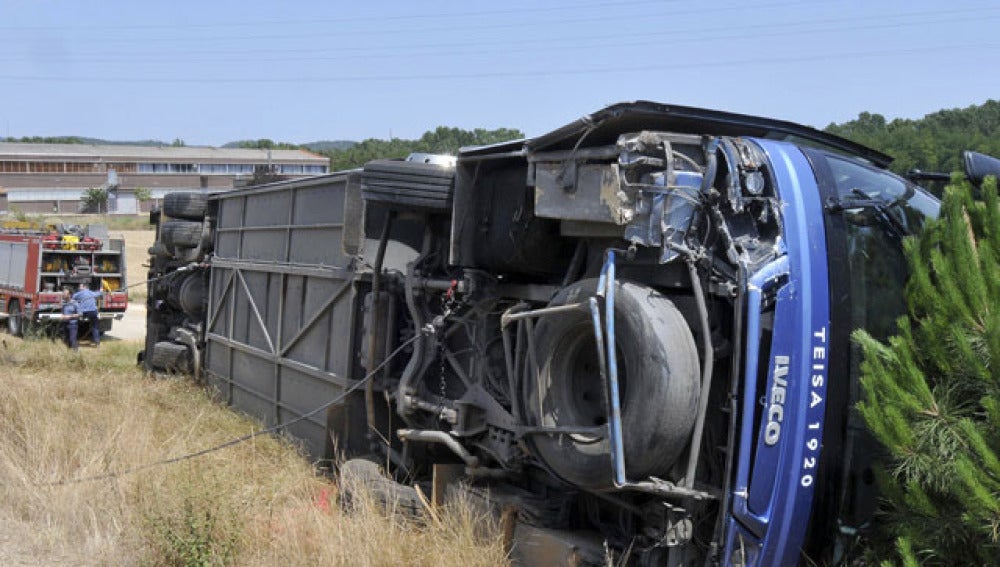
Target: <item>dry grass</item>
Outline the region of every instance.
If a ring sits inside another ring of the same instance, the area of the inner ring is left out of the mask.
[[[337,488],[322,477],[290,445],[266,436],[195,459],[110,479],[75,484],[71,480],[108,474],[208,447],[253,430],[256,424],[208,401],[204,391],[185,381],[146,377],[134,365],[138,344],[107,341],[100,350],[84,349],[75,356],[51,341],[23,342],[6,336],[0,351],[3,385],[0,389],[0,562],[29,556],[38,564],[123,565],[286,565],[313,564],[356,565],[494,565],[506,562],[498,537],[484,537],[483,522],[463,505],[435,520],[414,520],[388,514],[361,498],[360,511],[346,513],[337,505]]]
[[[48,215],[28,215],[29,219],[41,222],[54,224],[58,223],[83,225],[90,224],[102,224],[108,227],[109,231],[120,231],[124,230],[131,231],[152,231],[154,227],[149,224],[149,214],[130,215],[110,214],[54,214]]]

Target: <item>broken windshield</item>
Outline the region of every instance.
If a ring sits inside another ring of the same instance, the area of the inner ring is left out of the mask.
[[[845,211],[845,219],[850,224],[856,226],[867,226],[879,222],[872,217],[880,213],[889,215],[898,230],[904,234],[914,234],[922,228],[927,218],[933,218],[938,215],[939,203],[917,186],[895,175],[848,158],[826,154],[826,162],[829,167],[838,196],[841,200],[840,205]],[[866,198],[877,205],[873,207],[861,202]]]

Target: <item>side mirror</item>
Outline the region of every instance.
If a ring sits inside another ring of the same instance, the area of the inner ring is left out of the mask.
[[[966,176],[975,186],[980,186],[986,176],[991,175],[998,177],[1000,180],[1000,159],[976,152],[966,151],[962,153]]]

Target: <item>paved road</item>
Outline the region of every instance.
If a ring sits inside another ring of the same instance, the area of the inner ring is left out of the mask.
[[[145,339],[146,307],[144,302],[130,302],[127,310],[122,320],[118,320],[113,322],[111,331],[106,334],[107,336],[122,340],[135,341],[142,341]]]

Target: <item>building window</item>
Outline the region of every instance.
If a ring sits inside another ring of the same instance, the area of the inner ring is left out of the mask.
[[[159,163],[139,163],[137,166],[137,173],[167,174],[188,174],[197,172],[197,166],[193,164]]]
[[[224,164],[199,164],[199,172],[203,174],[227,174],[227,166]]]
[[[138,164],[134,163],[107,163],[107,169],[113,169],[120,174],[123,173],[136,173]]]
[[[97,164],[85,162],[67,162],[65,165],[65,171],[68,173],[92,173],[99,172]]]
[[[193,166],[198,173],[212,175],[229,175],[252,174],[254,166],[249,164],[203,164]]]
[[[291,175],[311,175],[322,174],[327,172],[326,166],[318,165],[299,165],[283,164],[277,166],[278,172],[282,174]]]
[[[138,163],[138,173],[148,173],[152,174],[161,173],[168,173],[169,169],[168,164],[162,163]]]
[[[65,163],[61,162],[29,162],[29,172],[34,173],[63,173],[65,170]]]
[[[0,163],[0,172],[7,173],[26,173],[28,170],[28,164],[24,161],[4,161]]]

